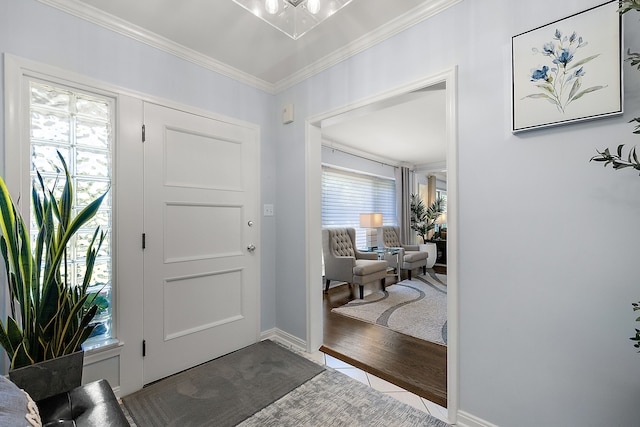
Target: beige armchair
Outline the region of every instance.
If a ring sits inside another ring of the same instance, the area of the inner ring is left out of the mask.
[[[359,286],[359,296],[362,300],[364,286],[381,280],[382,290],[385,290],[385,281],[388,264],[385,260],[379,260],[376,253],[361,252],[355,246],[355,228],[329,228],[322,230],[322,237],[325,268],[325,292],[328,291],[331,280],[347,282]]]
[[[400,266],[397,265],[396,256],[394,255],[386,255],[385,258],[391,267],[407,271],[408,279],[411,279],[412,270],[422,267],[423,271],[423,274],[426,274],[426,269],[428,254],[427,252],[419,251],[418,245],[401,245],[399,237],[399,227],[390,226],[386,226],[382,228],[384,247],[393,247],[402,248],[403,252],[397,257],[400,261]]]

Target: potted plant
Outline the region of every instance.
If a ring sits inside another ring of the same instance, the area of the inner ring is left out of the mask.
[[[626,159],[623,154],[624,144],[620,144],[617,148],[616,153],[612,154],[608,148],[602,151],[597,151],[598,155],[591,158],[591,161],[604,162],[604,166],[611,165],[615,171],[626,168],[632,168],[636,170],[640,170],[640,162],[635,147],[629,150]],[[640,11],[640,0],[621,0],[618,13],[623,14],[631,10]],[[640,71],[640,52],[631,52],[629,48],[627,52],[628,56],[627,61],[629,62]],[[629,338],[635,342],[634,347],[640,348],[640,329],[635,328],[635,336]],[[637,123],[633,133],[640,135],[640,116],[630,120],[629,123]],[[633,310],[636,311],[640,310],[640,302],[636,303],[632,303]],[[640,316],[635,320],[640,323]]]
[[[5,324],[0,319],[0,343],[10,359],[10,378],[37,400],[79,385],[81,381],[82,359],[81,345],[91,334],[95,326],[91,324],[98,308],[95,302],[97,294],[90,294],[88,290],[96,258],[105,237],[103,232],[96,228],[86,254],[86,270],[80,286],[72,286],[69,280],[68,257],[68,244],[77,231],[95,216],[106,193],[92,202],[73,217],[73,205],[74,196],[69,171],[63,157],[58,153],[65,175],[65,181],[58,200],[54,194],[54,190],[45,188],[43,177],[37,173],[38,182],[33,184],[32,197],[34,216],[37,227],[37,237],[31,243],[25,222],[11,199],[4,180],[0,177],[0,247],[5,266],[10,302],[10,311]],[[51,372],[52,377],[46,378],[38,368],[34,378],[29,376],[27,367],[42,363],[65,364],[70,357],[79,366],[79,372],[69,385],[65,382],[71,374],[65,367],[62,373]],[[54,385],[60,385],[63,390],[53,390]]]
[[[440,215],[444,213],[445,208],[444,199],[441,197],[437,198],[429,207],[426,207],[423,201],[418,194],[412,194],[410,203],[411,217],[411,229],[417,232],[423,243],[427,243],[427,234],[435,227],[436,221]]]
[[[412,194],[410,203],[411,219],[411,223],[410,228],[417,232],[418,236],[422,239],[422,243],[418,244],[420,251],[428,252],[427,264],[426,268],[433,268],[438,257],[438,249],[436,243],[427,241],[427,237],[430,231],[435,228],[436,221],[441,214],[444,213],[444,198],[437,198],[428,208],[418,194]]]

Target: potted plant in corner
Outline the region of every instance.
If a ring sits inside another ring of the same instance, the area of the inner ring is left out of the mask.
[[[427,208],[418,194],[412,194],[410,203],[411,217],[411,229],[417,232],[417,235],[422,239],[422,243],[426,243],[428,234],[435,226],[437,218],[444,213],[444,198],[438,198]]]
[[[437,249],[436,244],[427,240],[428,232],[435,228],[436,221],[440,215],[444,212],[445,207],[443,198],[437,198],[428,208],[418,194],[412,194],[410,202],[411,219],[410,227],[422,240],[422,244],[419,243],[420,250],[428,253],[427,268],[432,268],[436,261],[437,255]]]
[[[95,261],[105,236],[97,226],[87,250],[85,274],[79,286],[72,286],[69,281],[68,254],[68,244],[77,231],[95,216],[106,193],[94,200],[74,217],[73,212],[74,195],[69,172],[63,157],[58,153],[65,175],[65,181],[58,200],[54,194],[54,190],[46,188],[42,177],[37,173],[38,182],[33,185],[32,198],[37,234],[34,242],[30,241],[28,230],[23,219],[11,198],[4,181],[0,177],[0,248],[4,261],[10,300],[10,311],[4,324],[0,319],[0,343],[10,359],[10,379],[29,393],[35,401],[70,389],[81,384],[83,356],[81,345],[90,336],[95,326],[90,324],[98,308],[94,302],[97,294],[88,293]],[[68,364],[75,365],[75,372]],[[46,365],[54,365],[49,371]]]

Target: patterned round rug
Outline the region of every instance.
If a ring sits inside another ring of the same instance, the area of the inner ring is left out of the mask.
[[[354,300],[341,307],[335,308],[331,312],[387,327],[395,331],[421,339],[446,345],[447,339],[447,295],[446,276],[434,273],[429,273],[410,280],[405,280],[387,287],[385,291],[376,292],[366,296],[363,300]]]

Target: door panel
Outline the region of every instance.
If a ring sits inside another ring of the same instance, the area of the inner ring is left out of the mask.
[[[242,270],[237,270],[190,276],[170,278],[166,280],[164,288],[164,319],[165,341],[220,325],[242,319]],[[198,295],[200,298],[185,299],[180,297],[185,294]],[[220,300],[217,296],[225,293],[225,300]],[[184,315],[189,312],[189,316]]]
[[[242,144],[236,141],[222,140],[210,135],[200,135],[194,134],[184,129],[166,129],[166,166],[165,185],[238,191],[242,191],[242,169],[243,161]],[[235,137],[242,138],[243,134]],[[206,174],[200,173],[207,170]]]
[[[238,255],[242,255],[242,206],[226,206],[167,203],[165,207],[165,263]],[[184,217],[194,224],[208,224],[204,227],[184,227]]]
[[[144,382],[148,383],[228,353],[257,341],[259,334],[259,248],[253,253],[246,248],[251,245],[259,246],[258,187],[259,154],[256,129],[192,114],[152,104],[145,104],[144,112],[146,129],[144,203],[146,247],[144,251],[144,337],[146,344],[146,355],[144,359]]]

